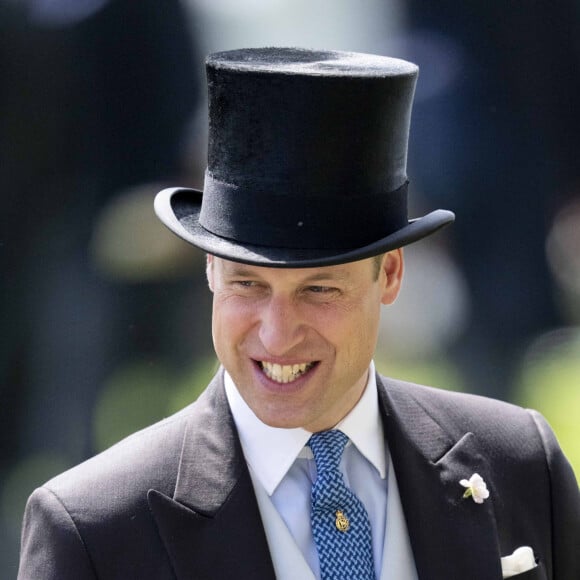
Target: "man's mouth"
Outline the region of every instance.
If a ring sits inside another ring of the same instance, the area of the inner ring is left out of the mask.
[[[296,380],[315,366],[316,362],[302,363],[290,365],[285,365],[275,364],[264,361],[258,361],[259,366],[267,377],[272,380],[279,383],[290,383]]]

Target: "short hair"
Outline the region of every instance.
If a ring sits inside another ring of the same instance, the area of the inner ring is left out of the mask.
[[[380,272],[383,259],[383,258],[385,254],[383,253],[373,257],[373,281],[377,281],[379,277]]]

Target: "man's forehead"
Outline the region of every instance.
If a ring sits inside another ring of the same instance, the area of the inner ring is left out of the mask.
[[[222,271],[228,275],[243,276],[275,276],[282,277],[303,278],[314,281],[319,280],[348,278],[352,277],[355,272],[359,272],[369,264],[373,259],[367,259],[336,265],[305,268],[285,268],[250,265],[213,256],[212,259],[219,266]]]

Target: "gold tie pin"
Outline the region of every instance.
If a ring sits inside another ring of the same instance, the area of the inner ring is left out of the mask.
[[[335,524],[337,529],[342,532],[346,532],[349,528],[350,524],[348,519],[341,510],[336,510],[336,517]]]

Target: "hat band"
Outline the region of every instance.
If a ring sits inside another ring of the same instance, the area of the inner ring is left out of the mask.
[[[320,194],[303,195],[262,191],[221,182],[206,172],[199,223],[202,227],[215,235],[245,244],[260,246],[297,249],[352,249],[372,243],[408,225],[407,208],[408,181],[395,191],[360,195]]]

